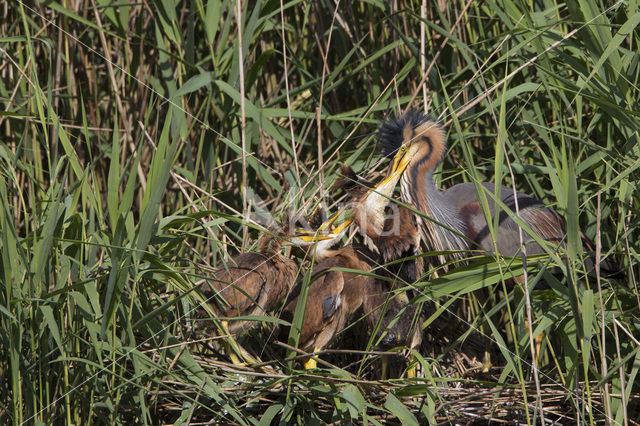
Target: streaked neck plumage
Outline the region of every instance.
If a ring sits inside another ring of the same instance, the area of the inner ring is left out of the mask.
[[[280,251],[285,241],[283,237],[274,234],[274,235],[265,232],[261,236],[258,242],[258,251],[263,254],[267,256],[276,256],[280,254]]]
[[[458,250],[465,250],[469,248],[469,244],[464,238],[449,230],[450,228],[462,231],[465,227],[456,206],[447,198],[445,194],[437,189],[433,181],[434,168],[440,163],[445,150],[430,150],[421,158],[417,155],[405,171],[401,179],[401,195],[404,202],[413,204],[427,216],[434,219],[438,223],[422,217],[417,217],[421,230],[421,237],[429,250],[437,251]],[[430,153],[433,153],[435,158],[431,158]],[[437,143],[441,141],[433,141]]]

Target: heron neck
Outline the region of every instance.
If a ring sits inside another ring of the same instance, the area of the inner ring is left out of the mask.
[[[267,233],[263,233],[260,238],[258,242],[258,251],[266,255],[273,256],[279,254],[281,248],[282,248],[284,241],[283,239],[271,234]]]
[[[464,225],[456,206],[445,193],[437,189],[433,180],[433,170],[428,170],[421,174],[413,170],[408,170],[403,176],[401,184],[403,199],[414,205],[427,216],[433,219],[419,217],[418,221],[421,225],[423,237],[430,250],[463,250],[469,248],[466,240],[447,228],[464,231]]]

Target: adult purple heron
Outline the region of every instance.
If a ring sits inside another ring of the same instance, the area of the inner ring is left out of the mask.
[[[444,127],[432,117],[416,112],[409,113],[386,121],[379,127],[379,140],[383,153],[388,156],[394,155],[389,178],[390,182],[400,178],[402,201],[413,205],[426,216],[418,219],[424,244],[429,251],[454,253],[454,257],[464,257],[471,250],[478,249],[510,257],[516,256],[521,250],[519,224],[513,217],[517,214],[521,223],[531,230],[532,235],[523,237],[527,256],[543,254],[564,244],[565,234],[565,224],[563,218],[556,211],[529,195],[504,187],[497,188],[491,183],[481,183],[478,188],[472,183],[461,183],[443,191],[438,190],[433,181],[434,171],[446,153],[447,147]],[[619,269],[615,263],[605,259],[600,264],[600,269],[604,275],[619,276]],[[497,210],[498,216],[497,225],[493,234],[486,217],[493,218]],[[488,213],[484,211],[478,193],[485,190]],[[585,248],[591,247],[592,243],[581,233]],[[544,242],[551,244],[546,250],[539,242]],[[499,203],[492,197],[499,193]],[[587,258],[587,268],[591,267],[592,262]],[[540,281],[536,287],[541,287],[546,284]],[[539,354],[539,339],[535,353]],[[516,277],[515,281],[522,281],[522,277]],[[533,361],[537,363],[537,354]]]
[[[379,140],[383,153],[388,156],[394,155],[389,180],[393,181],[400,177],[402,201],[413,205],[429,219],[419,216],[418,220],[425,246],[431,251],[455,251],[458,255],[470,249],[482,249],[488,252],[510,257],[517,255],[521,248],[518,225],[511,212],[518,212],[520,219],[539,239],[524,236],[527,256],[547,253],[538,241],[546,241],[557,247],[565,239],[565,224],[563,218],[556,211],[529,195],[504,187],[497,191],[493,183],[482,183],[480,190],[472,183],[461,183],[443,191],[438,190],[433,181],[434,170],[441,161],[447,149],[444,127],[438,122],[429,116],[416,112],[409,113],[386,121],[379,127]],[[490,218],[498,210],[498,224],[495,230],[495,243],[478,195],[478,190],[487,192],[486,199]],[[605,259],[600,266],[603,273],[614,274],[618,272],[616,264]],[[593,246],[585,236],[581,235],[586,247]],[[500,203],[495,202],[493,196],[498,191],[500,196]]]

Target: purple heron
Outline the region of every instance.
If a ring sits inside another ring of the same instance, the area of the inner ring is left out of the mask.
[[[379,127],[379,140],[383,153],[388,156],[394,155],[389,180],[401,179],[401,201],[413,205],[432,220],[418,217],[424,243],[430,251],[462,251],[472,249],[482,249],[491,253],[497,251],[501,255],[511,257],[519,253],[521,247],[517,222],[492,197],[496,189],[493,183],[481,183],[486,192],[490,218],[498,208],[499,212],[495,243],[473,183],[461,183],[443,191],[438,190],[433,181],[434,170],[441,161],[447,149],[445,130],[441,124],[429,116],[416,112],[410,112],[402,116],[390,119]],[[512,212],[519,210],[520,220],[534,232],[541,240],[550,242],[556,246],[561,245],[565,237],[565,221],[556,211],[529,195],[504,187],[500,187],[500,202]],[[525,248],[527,256],[545,253],[543,246],[526,236]],[[613,261],[604,260],[600,265],[604,274],[615,274],[619,271]],[[594,245],[581,235],[586,247]]]
[[[264,232],[258,241],[258,251],[242,253],[231,260],[229,264],[216,270],[199,288],[217,317],[226,318],[225,326],[230,334],[234,335],[244,332],[253,325],[256,321],[238,320],[232,320],[237,317],[264,315],[281,304],[295,283],[298,267],[294,261],[283,256],[280,251],[286,240],[286,236]],[[201,317],[206,315],[205,311],[201,313]]]
[[[367,330],[378,332],[375,339],[378,348],[391,348],[401,346],[416,347],[420,342],[420,333],[416,324],[416,307],[409,304],[409,298],[396,282],[398,277],[404,282],[413,282],[421,272],[421,259],[413,259],[401,264],[387,265],[380,269],[380,263],[393,262],[399,259],[417,254],[417,241],[410,236],[406,238],[402,233],[406,227],[416,224],[412,213],[407,209],[401,207],[399,216],[391,215],[385,218],[383,211],[397,181],[384,180],[376,187],[357,177],[349,167],[342,167],[343,178],[338,180],[333,188],[342,188],[354,199],[349,205],[345,220],[331,229],[340,212],[319,228],[336,237],[318,242],[315,251],[316,265],[312,272],[312,280],[308,292],[304,319],[300,335],[300,349],[316,352],[327,346],[345,326],[348,319],[363,305]],[[334,250],[330,249],[340,238],[352,221],[377,244],[380,256],[363,246],[353,244]],[[298,286],[284,310],[284,318],[291,320],[295,312],[300,290]],[[370,275],[360,274],[354,271],[374,272],[386,276],[387,280]],[[305,368],[315,368],[315,360],[311,357],[305,364]],[[350,272],[341,269],[355,270]]]
[[[552,251],[564,244],[565,232],[564,219],[556,211],[529,195],[504,187],[497,188],[491,183],[482,183],[479,190],[473,183],[461,183],[443,191],[438,190],[433,181],[434,170],[442,160],[447,148],[444,127],[438,122],[429,116],[416,112],[410,112],[405,115],[388,120],[379,127],[379,140],[383,153],[388,156],[394,155],[389,180],[393,181],[400,178],[402,201],[413,205],[428,218],[419,217],[420,234],[428,251],[456,251],[456,256],[464,257],[464,250],[477,249],[510,257],[516,256],[521,251],[519,225],[507,211],[518,212],[520,220],[539,238],[525,237],[526,256],[547,253],[538,241],[550,242]],[[497,210],[499,219],[493,236],[477,193],[483,190],[487,192],[488,217],[493,218]],[[619,268],[611,261],[606,259],[599,264],[603,275],[620,276]],[[580,234],[586,249],[593,245],[585,236]],[[592,269],[594,263],[587,258],[586,268]],[[492,195],[498,192],[500,203],[496,203]],[[536,288],[546,286],[545,282],[538,282]],[[534,352],[538,355],[540,340]],[[516,281],[522,282],[522,277],[516,277]]]
[[[281,254],[281,249],[287,241],[288,232],[274,232],[267,231],[262,234],[257,243],[258,251],[242,253],[231,259],[226,265],[215,270],[199,287],[204,302],[198,310],[196,316],[198,320],[195,328],[200,332],[207,332],[215,328],[205,323],[205,319],[216,318],[220,319],[219,326],[226,337],[221,341],[226,353],[234,364],[243,364],[235,354],[241,354],[243,358],[252,362],[257,362],[235,340],[234,336],[241,335],[259,322],[245,317],[262,316],[280,306],[295,283],[298,267],[296,263]]]
[[[350,204],[353,208],[354,221],[362,233],[371,238],[380,256],[373,257],[373,253],[367,252],[368,259],[377,276],[366,281],[362,303],[365,322],[369,331],[375,334],[373,340],[377,349],[388,349],[404,346],[414,349],[421,343],[421,335],[418,324],[417,306],[409,303],[409,292],[402,290],[406,285],[414,282],[422,273],[422,259],[417,257],[419,241],[416,218],[410,210],[402,206],[392,205],[384,208],[397,180],[385,179],[376,187],[355,174],[351,167],[341,166],[342,177],[334,183],[334,189],[343,189],[354,201]],[[384,358],[382,377],[386,377],[387,357]],[[411,376],[412,369],[406,373]]]
[[[368,183],[357,185],[355,181],[351,182],[348,178],[357,177],[350,169],[343,168],[343,173],[349,173],[343,180],[334,185],[333,190],[343,185],[348,186],[345,190],[353,200],[312,232],[299,231],[290,240],[293,245],[306,245],[319,234],[322,240],[312,246],[309,252],[315,262],[307,295],[303,321],[300,333],[299,348],[308,352],[316,352],[324,348],[333,341],[337,334],[343,330],[349,317],[359,309],[367,296],[367,292],[373,285],[374,278],[356,271],[369,272],[378,267],[378,256],[364,246],[352,244],[338,249],[332,249],[346,231],[351,223],[355,221],[365,233],[377,239],[383,231],[385,224],[384,210],[393,191],[398,179],[385,179],[375,187]],[[283,312],[283,318],[292,321],[298,304],[302,283],[300,283],[291,294]],[[305,364],[305,368],[314,368],[317,362],[310,357]]]
[[[313,269],[307,297],[304,318],[300,332],[300,339],[299,348],[307,352],[317,352],[327,347],[344,328],[349,318],[361,307],[368,284],[372,278],[357,272],[348,272],[334,269],[341,268],[358,270],[367,272],[376,266],[369,261],[370,257],[365,247],[345,246],[318,263]],[[292,321],[299,299],[299,292],[285,307],[282,318]],[[304,364],[307,369],[316,367],[316,361],[310,357]]]

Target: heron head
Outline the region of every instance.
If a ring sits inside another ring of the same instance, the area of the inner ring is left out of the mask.
[[[344,233],[353,220],[353,213],[351,209],[343,208],[333,215],[316,229],[312,229],[296,228],[294,232],[289,237],[289,244],[303,247],[307,247],[321,242],[325,245],[330,246],[336,243]]]
[[[379,143],[384,154],[388,156],[394,155],[390,173],[387,179],[391,182],[396,182],[410,165],[422,166],[430,170],[434,169],[440,161],[446,149],[445,131],[442,125],[435,119],[427,115],[413,111],[400,117],[389,120],[382,124],[379,130]]]

